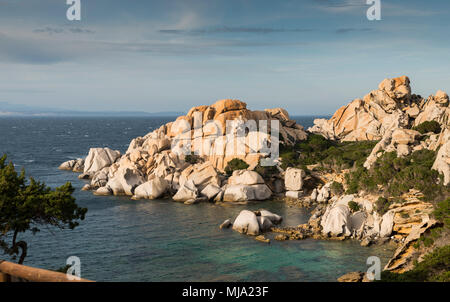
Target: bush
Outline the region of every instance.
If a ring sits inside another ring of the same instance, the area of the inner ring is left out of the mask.
[[[411,270],[401,274],[384,271],[381,274],[381,282],[450,282],[450,245],[446,245],[445,247],[438,248],[431,253],[425,256],[423,261],[415,264],[414,268]]]
[[[358,203],[353,201],[349,201],[351,202],[348,202],[348,206],[352,212],[356,212],[360,210],[360,207]]]
[[[341,183],[334,181],[333,181],[330,188],[333,195],[341,195],[344,191],[343,185]]]
[[[442,222],[443,222],[446,227],[450,227],[450,197],[438,203],[437,203],[436,207],[433,213],[434,217],[438,220]]]
[[[429,150],[419,150],[405,157],[397,157],[396,152],[385,152],[372,166],[369,171],[363,167],[359,167],[352,172],[346,175],[346,179],[348,186],[348,193],[355,193],[360,190],[364,190],[374,193],[387,193],[392,196],[397,197],[407,192],[411,189],[416,189],[420,191],[425,195],[425,199],[431,201],[442,196],[448,196],[449,192],[448,188],[440,184],[441,177],[437,171],[431,169],[436,156],[436,152]],[[381,189],[377,186],[381,184]]]
[[[262,166],[258,163],[259,164],[255,167],[254,171],[261,175],[264,179],[268,179],[279,173],[279,172],[276,166]]]
[[[307,165],[318,164],[330,170],[334,170],[338,171],[362,165],[376,143],[371,141],[355,142],[339,142],[329,140],[320,135],[313,134],[309,134],[307,139],[298,143],[293,146],[280,146],[280,156],[282,160],[281,168],[285,169],[288,167],[296,167],[305,168]]]
[[[431,132],[438,134],[441,132],[441,128],[439,123],[435,121],[426,121],[412,128],[412,129],[417,131],[423,134]]]
[[[232,176],[233,171],[238,170],[244,170],[248,168],[249,166],[244,160],[236,158],[235,158],[228,162],[228,163],[224,170],[225,170],[226,174],[230,176],[231,174]]]
[[[390,204],[389,200],[383,197],[379,197],[377,201],[376,202],[376,210],[380,215],[384,215],[389,209]]]
[[[200,158],[199,156],[192,154],[188,155],[186,155],[185,158],[185,162],[189,163],[190,164],[195,164],[199,162]]]

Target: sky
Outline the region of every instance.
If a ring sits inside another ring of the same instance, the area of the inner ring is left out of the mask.
[[[243,100],[251,110],[279,107],[286,108],[291,115],[327,115],[356,98],[360,98],[376,88],[383,79],[405,75],[410,76],[413,93],[428,96],[440,89],[450,93],[450,1],[381,0],[381,20],[369,21],[366,14],[370,6],[363,0],[220,0],[81,0],[81,21],[70,21],[66,19],[67,0],[0,0],[0,102],[86,111],[118,110],[155,112],[164,111],[185,111],[194,106],[211,104],[220,99],[230,98]]]

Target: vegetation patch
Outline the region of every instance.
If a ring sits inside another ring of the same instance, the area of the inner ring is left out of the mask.
[[[391,196],[398,197],[412,189],[416,189],[422,192],[425,196],[425,200],[432,201],[449,195],[449,187],[441,185],[442,181],[442,176],[435,170],[431,169],[436,157],[436,151],[426,150],[415,151],[411,155],[404,157],[397,157],[396,152],[386,152],[377,160],[369,170],[361,166],[346,175],[346,180],[348,187],[347,192],[350,194],[363,190],[374,193],[382,193]]]
[[[244,160],[237,158],[235,158],[233,159],[227,163],[227,165],[224,170],[225,171],[227,175],[231,176],[234,171],[237,170],[244,170],[248,168],[249,166]]]
[[[437,134],[439,134],[441,131],[441,127],[439,123],[435,121],[426,121],[412,128],[412,129],[417,131],[423,134],[431,132]]]
[[[377,142],[375,141],[347,142],[340,142],[329,140],[320,135],[314,134],[309,134],[307,139],[298,143],[293,146],[286,146],[280,145],[280,156],[282,160],[281,168],[285,169],[288,167],[298,167],[306,170],[306,165],[319,164],[323,168],[332,171],[340,172],[343,169],[348,169],[357,166],[362,166],[364,162]]]

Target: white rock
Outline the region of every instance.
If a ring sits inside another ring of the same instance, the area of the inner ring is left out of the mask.
[[[322,228],[322,233],[326,235],[329,234],[336,236],[342,235],[349,236],[351,235],[351,231],[349,227],[350,210],[347,206],[343,205],[338,205],[333,207],[332,206],[328,207],[325,213],[322,218],[321,223]]]
[[[277,224],[281,223],[282,219],[282,217],[267,210],[261,209],[260,212],[261,216],[267,217],[273,224]]]
[[[303,169],[292,168],[288,167],[285,173],[285,184],[286,190],[291,191],[299,191],[302,189],[303,185],[303,179],[306,175]]]
[[[138,186],[144,182],[144,178],[142,174],[139,170],[132,168],[120,168],[115,174],[113,178],[109,179],[107,185],[112,190],[114,195],[120,195],[125,194],[130,196],[134,194],[134,189]]]
[[[441,146],[437,154],[435,162],[433,164],[432,169],[436,170],[444,175],[444,185],[448,185],[450,182],[450,140],[448,140]]]
[[[109,148],[91,148],[88,155],[85,160],[84,167],[84,173],[93,173],[111,165],[120,157],[120,151],[115,151]]]
[[[389,237],[391,234],[393,229],[395,212],[392,210],[390,210],[382,216],[382,219],[380,227],[379,236],[382,237]]]
[[[233,185],[247,185],[264,184],[264,180],[261,175],[254,171],[240,170],[236,170],[228,180],[228,184]]]
[[[310,200],[316,201],[318,195],[318,191],[316,188],[314,189],[313,190],[310,197],[312,199]]]
[[[240,212],[240,213],[233,223],[233,230],[235,230],[241,233],[249,235],[259,235],[260,231],[260,226],[256,215],[253,211],[244,210]]]
[[[226,219],[219,227],[221,229],[225,228],[229,228],[232,224],[230,219]]]
[[[202,195],[206,196],[209,200],[214,199],[221,190],[222,189],[218,186],[213,184],[210,184],[206,186],[201,192]]]
[[[228,185],[225,190],[223,198],[223,201],[232,202],[244,201],[257,200],[265,200],[271,197],[272,193],[268,186],[264,184],[252,185],[244,185]]]
[[[136,188],[134,192],[135,198],[141,198],[154,199],[158,198],[166,192],[169,186],[168,182],[165,179],[157,177],[154,177],[154,178],[142,184],[137,187]]]
[[[285,195],[286,197],[291,198],[298,199],[303,195],[303,191],[287,191]]]
[[[184,183],[180,187],[176,194],[172,197],[174,201],[185,202],[189,200],[193,200],[197,199],[198,195],[198,190],[192,180],[189,180]]]
[[[112,193],[111,189],[108,187],[104,186],[99,188],[95,191],[94,190],[94,195],[98,195],[103,196],[111,195]]]

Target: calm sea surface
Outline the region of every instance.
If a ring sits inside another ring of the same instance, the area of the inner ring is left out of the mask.
[[[17,169],[24,167],[28,174],[54,188],[70,180],[76,189],[74,194],[79,205],[88,208],[87,217],[76,230],[44,229],[34,236],[21,234],[30,244],[25,264],[42,268],[55,269],[64,266],[67,258],[73,255],[80,257],[82,277],[100,281],[334,281],[345,272],[366,270],[366,260],[368,256],[375,255],[380,257],[384,266],[393,251],[384,247],[361,247],[356,241],[338,242],[309,240],[280,242],[273,240],[268,245],[231,230],[221,230],[217,227],[227,218],[234,219],[241,210],[264,208],[283,216],[285,225],[296,225],[307,222],[310,213],[303,209],[290,207],[281,202],[267,201],[244,206],[219,206],[204,203],[189,206],[166,200],[146,200],[134,201],[124,197],[99,197],[81,190],[85,182],[77,179],[78,174],[56,169],[61,162],[86,155],[90,147],[109,147],[124,152],[132,138],[144,135],[174,118],[73,118],[18,118],[6,117],[0,119],[0,153],[6,153],[15,164]],[[306,127],[312,125],[313,117],[296,117],[297,121]],[[8,257],[0,254],[0,258]]]

